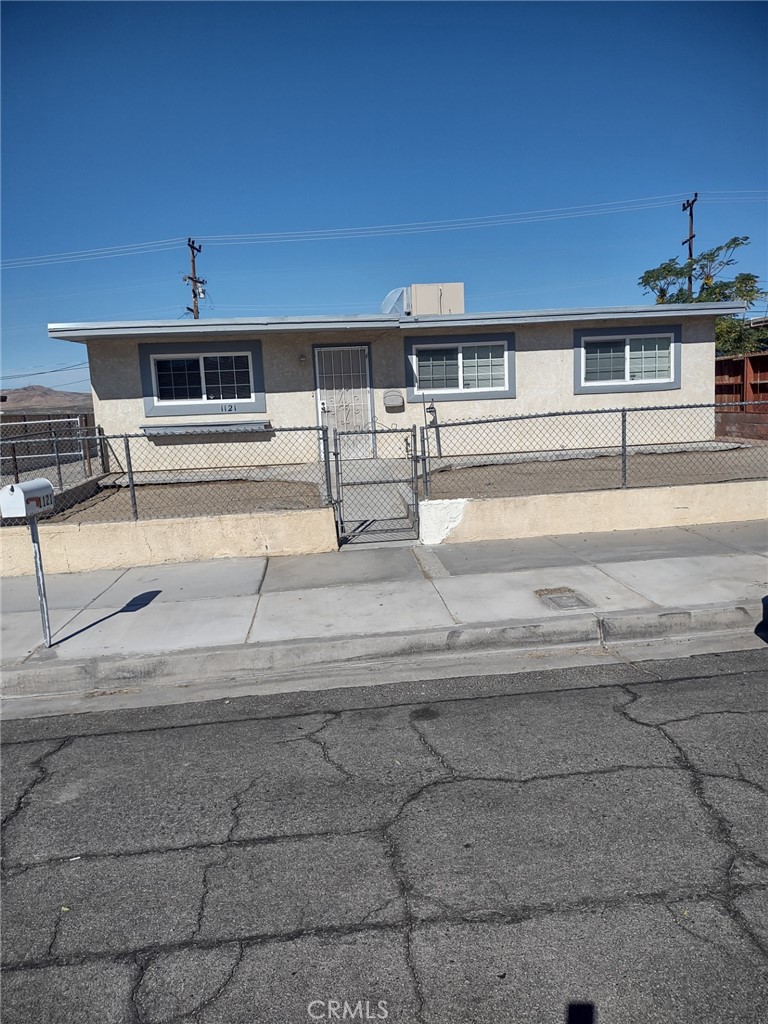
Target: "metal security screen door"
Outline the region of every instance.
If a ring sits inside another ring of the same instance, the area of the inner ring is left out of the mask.
[[[356,458],[369,458],[373,456],[373,440],[370,378],[367,346],[346,346],[342,347],[320,347],[315,350],[318,412],[319,423],[330,430],[357,432],[348,438],[346,454]]]

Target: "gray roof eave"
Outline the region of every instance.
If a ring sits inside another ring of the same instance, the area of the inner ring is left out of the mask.
[[[474,326],[508,326],[543,323],[628,320],[633,319],[660,320],[737,315],[747,311],[744,303],[695,303],[642,306],[575,308],[439,315],[404,316],[374,315],[368,316],[326,317],[237,318],[184,321],[175,320],[57,323],[48,324],[48,336],[60,340],[83,342],[99,339],[120,338],[131,340],[160,335],[188,338],[200,335],[232,334],[247,333],[251,334],[331,331],[342,332],[436,328],[458,328]]]
[[[401,329],[444,326],[447,319],[455,321],[457,326],[510,326],[528,324],[597,321],[636,320],[665,320],[696,317],[713,317],[737,315],[745,312],[747,307],[742,303],[724,303],[711,303],[658,304],[650,306],[607,307],[568,309],[555,309],[465,314],[448,317],[429,315],[401,318],[400,325]]]

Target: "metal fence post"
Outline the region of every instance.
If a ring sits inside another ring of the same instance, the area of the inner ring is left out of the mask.
[[[326,503],[332,506],[333,502],[332,480],[331,473],[331,465],[330,461],[331,457],[329,435],[328,427],[324,424],[321,428],[321,444],[323,455],[325,484],[326,490]]]
[[[90,443],[87,436],[86,415],[81,415],[78,419],[81,443],[84,462],[84,471],[87,479],[92,476],[92,469],[90,447]]]
[[[55,461],[59,491],[64,491],[59,449],[58,440],[54,429],[52,436],[52,440],[53,444]]]
[[[10,447],[11,451],[11,458],[12,472],[14,483],[19,483],[19,474],[16,447],[15,443],[11,443]]]
[[[425,427],[420,427],[420,434],[422,472],[424,495],[425,499],[429,499],[431,490],[430,485],[428,458],[427,435]]]
[[[138,520],[138,514],[130,451],[129,440],[129,436],[124,434],[124,445],[126,465],[132,513],[133,520]]]
[[[102,473],[110,473],[109,450],[109,445],[104,433],[103,427],[99,426],[97,429],[97,435],[99,442],[101,463]]]
[[[627,483],[627,416],[627,408],[621,409],[621,487],[626,489]]]
[[[412,449],[410,455],[412,482],[412,494],[414,506],[414,525],[418,535],[419,525],[419,502],[418,483],[419,455],[417,447],[417,429],[415,425],[411,429],[411,443]]]
[[[336,494],[336,500],[335,505],[337,512],[336,516],[339,535],[342,535],[344,527],[343,520],[343,501],[341,475],[341,456],[338,431],[335,427],[333,433],[333,441],[335,468]]]

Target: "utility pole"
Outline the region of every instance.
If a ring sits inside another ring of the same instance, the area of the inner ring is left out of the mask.
[[[688,259],[689,263],[688,286],[688,297],[689,301],[693,301],[693,277],[692,273],[693,249],[693,241],[695,237],[694,230],[694,206],[698,198],[698,193],[695,192],[693,198],[682,203],[682,212],[689,212],[689,230],[688,237],[682,241],[682,245],[688,245]]]
[[[183,277],[184,283],[191,283],[193,307],[187,307],[187,312],[192,313],[194,319],[199,319],[199,315],[198,298],[205,298],[205,287],[207,280],[196,277],[196,267],[195,263],[196,255],[201,253],[203,246],[196,246],[193,238],[188,238],[187,244],[190,250],[191,273]]]

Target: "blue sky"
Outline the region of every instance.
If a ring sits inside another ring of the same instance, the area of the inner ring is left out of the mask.
[[[768,9],[760,3],[324,3],[3,3],[2,11],[3,388],[34,383],[85,390],[88,370],[68,367],[85,359],[83,347],[47,340],[47,322],[179,318],[190,299],[181,277],[188,269],[187,235],[203,241],[197,271],[210,282],[201,317],[375,312],[389,289],[414,282],[464,280],[468,311],[650,303],[635,283],[641,272],[678,253],[688,228],[680,201],[697,191],[695,248],[708,248],[738,234],[751,236],[738,267],[765,276],[768,239],[768,115],[765,50]],[[338,229],[468,220],[488,218],[484,226],[453,225],[450,231],[395,229],[353,237],[327,237]],[[17,260],[136,245],[133,255],[84,260]],[[326,237],[275,241],[262,236],[315,231]],[[142,244],[181,239],[165,249]]]

